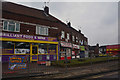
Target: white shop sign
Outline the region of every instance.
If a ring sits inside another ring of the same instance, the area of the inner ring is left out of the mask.
[[[72,58],[75,58],[75,56],[72,56]]]
[[[30,53],[30,49],[15,49],[15,54],[25,54]]]
[[[67,43],[62,41],[60,42],[61,46],[65,47],[69,47],[72,48],[72,44],[71,43]]]
[[[73,48],[76,49],[80,49],[79,45],[73,44]]]

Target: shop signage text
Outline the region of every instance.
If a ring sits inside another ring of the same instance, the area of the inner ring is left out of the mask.
[[[8,38],[12,38],[23,39],[31,39],[29,40],[33,39],[31,40],[37,40],[50,41],[57,41],[57,39],[56,38],[46,37],[39,36],[25,35],[21,34],[7,33],[0,33],[0,37]]]
[[[71,43],[67,43],[62,41],[60,42],[61,46],[65,47],[69,47],[72,48],[72,44]]]
[[[80,49],[79,45],[73,44],[73,48],[76,49]]]
[[[84,46],[80,46],[80,50],[83,51],[85,51],[85,47]]]

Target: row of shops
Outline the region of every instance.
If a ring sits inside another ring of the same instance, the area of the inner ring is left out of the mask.
[[[35,61],[48,61],[59,60],[70,59],[81,58],[85,58],[85,47],[83,46],[78,45],[62,41],[58,42],[56,38],[49,37],[35,36],[19,34],[9,33],[0,33],[0,39],[2,44],[1,49],[2,53],[1,51],[2,57],[2,62],[7,62],[9,61],[9,57],[14,56],[29,56],[30,58],[29,57],[30,62]]]
[[[69,25],[64,23],[50,14],[49,13],[49,8],[46,6],[45,6],[43,11],[32,8],[18,4],[13,3],[9,2],[3,2],[2,5],[2,17],[0,20],[1,33],[0,34],[0,59],[1,59],[0,62],[2,61],[3,72],[9,72],[12,70],[17,70],[21,72],[22,72],[21,69],[35,69],[37,70],[41,68],[42,67],[46,67],[42,65],[50,66],[50,62],[53,61],[70,59],[83,58],[85,58],[87,53],[86,46],[88,45],[87,42],[87,38],[82,34],[80,30],[78,31],[71,26],[69,22]],[[45,69],[41,70],[39,71],[45,71],[43,70]]]
[[[81,46],[74,44],[61,41],[60,44],[60,58],[61,60],[68,59],[82,58],[85,58],[85,46]]]

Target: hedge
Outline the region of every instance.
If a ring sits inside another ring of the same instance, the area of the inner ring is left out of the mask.
[[[92,64],[95,63],[105,62],[109,61],[118,60],[118,57],[96,57],[98,58],[94,58],[90,59],[91,58],[83,59],[73,59],[65,61],[66,60],[52,61],[52,66],[65,67],[65,66],[70,67],[80,66],[84,65],[88,65],[92,63]]]

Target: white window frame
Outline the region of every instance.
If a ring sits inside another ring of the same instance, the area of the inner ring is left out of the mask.
[[[67,33],[67,34],[67,38],[69,41],[70,37],[69,33]]]
[[[78,37],[76,37],[76,42],[78,42]]]
[[[16,28],[17,22],[13,21],[15,23],[14,26],[15,24],[15,31],[12,31],[8,30],[9,24],[10,26],[10,21],[11,21],[13,20],[9,20],[8,22],[8,20],[4,20],[3,23],[3,30],[2,28],[3,31],[16,32],[20,32],[20,23],[18,23],[19,25],[19,31],[16,31]],[[4,22],[7,21],[7,25],[7,29],[4,29]]]
[[[36,34],[41,35],[49,36],[48,35],[48,27],[46,26],[41,25],[37,25],[36,28]],[[43,27],[44,32],[42,33],[41,34],[40,29],[42,29]]]
[[[84,43],[83,42],[85,41],[81,40],[80,39],[80,44],[83,45]]]
[[[73,35],[72,37],[72,41],[75,41],[75,37]]]
[[[65,37],[65,32],[63,31],[61,31],[61,39],[64,39]]]

